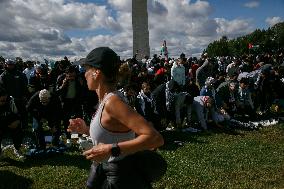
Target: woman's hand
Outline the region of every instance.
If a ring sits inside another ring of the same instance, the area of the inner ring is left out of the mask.
[[[87,157],[86,158],[86,159],[94,161],[98,163],[99,163],[106,159],[110,157],[111,153],[112,144],[107,144],[99,143],[99,144],[95,146],[89,150],[86,151],[82,154]]]
[[[74,119],[69,119],[69,125],[67,131],[70,132],[76,132],[80,134],[85,134],[89,135],[89,128],[86,124],[84,120],[80,118],[76,118]]]

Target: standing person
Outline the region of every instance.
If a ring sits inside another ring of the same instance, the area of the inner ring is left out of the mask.
[[[153,80],[153,84],[151,84],[157,86],[164,83],[168,81],[168,68],[163,64],[165,63],[161,63],[160,66],[160,68],[155,72]]]
[[[6,59],[8,60],[5,60],[5,68],[4,72],[0,75],[0,84],[4,87],[8,94],[8,96],[12,96],[13,97],[20,116],[21,125],[24,130],[28,127],[28,115],[25,107],[27,102],[28,89],[27,85],[28,83],[26,75],[21,71],[17,70],[15,61],[10,59]]]
[[[34,62],[32,61],[27,61],[26,63],[27,67],[23,70],[23,72],[26,76],[29,83],[30,76],[31,78],[32,72],[33,74],[35,70],[34,66]]]
[[[28,81],[29,84],[28,85],[29,93],[30,97],[36,93],[37,92],[43,89],[47,89],[48,90],[52,93],[54,92],[54,85],[51,81],[48,71],[48,67],[47,67],[43,64],[36,66],[34,72],[30,77]]]
[[[161,52],[160,55],[165,57],[162,58],[164,58],[166,63],[168,63],[168,49],[166,44],[166,40],[164,40],[161,48]]]
[[[233,58],[235,59],[226,67],[226,71],[227,75],[231,75],[235,73],[239,74],[240,70],[241,60],[237,58]]]
[[[4,134],[9,133],[11,136],[13,141],[14,147],[14,152],[15,156],[19,159],[24,159],[24,157],[20,151],[22,140],[23,135],[21,127],[20,118],[17,108],[14,102],[14,98],[8,95],[8,93],[4,87],[0,86],[0,138],[0,160],[3,156],[1,146],[2,138]]]
[[[62,104],[63,110],[63,118],[64,132],[66,135],[67,139],[66,143],[67,147],[71,147],[72,146],[71,135],[67,130],[69,123],[69,119],[72,117],[81,117],[83,116],[82,107],[81,108],[82,103],[83,81],[79,76],[78,72],[79,72],[78,68],[76,66],[72,65],[66,68],[65,73],[59,76],[58,77],[56,85],[56,93],[60,98]]]
[[[69,131],[90,135],[94,146],[90,149],[85,151],[83,154],[88,159],[93,161],[89,178],[87,182],[88,188],[151,188],[150,183],[142,177],[137,169],[137,165],[131,160],[129,155],[137,152],[162,146],[164,142],[162,136],[140,115],[133,109],[128,106],[119,96],[116,92],[116,87],[119,64],[119,59],[116,53],[111,49],[107,47],[98,47],[91,51],[87,56],[84,65],[86,69],[85,75],[89,89],[97,93],[99,100],[99,105],[96,113],[93,117],[89,128],[83,119],[78,118],[70,119]]]
[[[214,72],[214,67],[212,59],[209,59],[207,53],[205,53],[200,60],[200,62],[203,62],[202,65],[197,68],[196,73],[196,83],[199,87],[201,89],[205,84],[206,79],[209,77],[213,77],[214,75],[213,70]]]
[[[184,59],[180,59],[182,58],[179,59],[173,63],[173,66],[171,68],[171,79],[172,79],[177,82],[180,86],[180,87],[184,87],[185,83],[185,68],[183,64],[184,63]]]

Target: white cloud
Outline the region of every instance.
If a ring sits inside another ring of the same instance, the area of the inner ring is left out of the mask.
[[[259,3],[260,5],[259,1],[251,1],[244,4],[244,6],[248,8],[255,8],[259,7]]]
[[[270,27],[278,23],[283,21],[284,20],[280,17],[269,17],[268,18],[267,17],[265,21]]]
[[[76,51],[82,52],[82,50],[86,48],[82,45],[78,45],[78,40],[70,39],[70,36],[67,36],[66,31],[75,29],[94,30],[102,28],[108,30],[119,31],[121,30],[120,26],[111,14],[111,13],[106,6],[100,6],[90,3],[86,4],[75,2],[68,3],[63,0],[20,0],[14,1],[2,0],[0,3],[0,41],[7,46],[15,48],[13,51],[7,51],[5,46],[1,45],[0,50],[3,56],[25,56],[27,57],[68,55],[71,56],[78,53]],[[69,47],[65,51],[63,47]]]
[[[171,56],[177,57],[182,51],[189,56],[191,55],[193,50],[192,44],[199,44],[195,41],[199,41],[203,38],[208,38],[208,37],[212,39],[216,37],[217,24],[214,19],[209,19],[209,15],[212,13],[212,8],[208,2],[204,1],[196,1],[194,4],[187,0],[176,1],[166,0],[152,0],[148,2],[149,25],[151,53],[159,53],[160,48],[163,40],[166,38],[170,57]],[[194,49],[199,49],[197,50],[202,51],[205,46],[198,45]],[[195,38],[191,38],[192,35]]]
[[[132,51],[132,37],[130,38],[128,34],[129,33],[120,33],[116,35],[99,35],[92,37],[87,38],[86,41],[87,50],[88,52],[92,50],[94,48],[98,46],[107,46],[111,47],[114,51],[118,52],[119,55],[124,58],[128,57],[133,54],[126,54],[129,53],[129,49],[131,53]]]
[[[122,58],[132,57],[132,0],[107,0],[108,4],[81,3],[77,0],[0,0],[0,51],[2,56],[17,56],[37,58],[39,57],[58,58],[66,56],[71,57],[83,57],[94,48],[98,46],[109,46],[115,50]],[[227,20],[223,18],[212,18],[211,15],[213,9],[208,1],[172,0],[148,0],[148,14],[151,54],[158,53],[164,38],[167,42],[170,56],[178,56],[182,51],[188,56],[200,53],[211,42],[225,35],[230,38],[250,33],[253,29],[253,20],[243,19],[239,19]],[[106,34],[96,35],[100,30],[106,31]],[[268,22],[272,22],[275,18],[269,18]],[[69,33],[73,33],[79,34],[73,36]],[[84,32],[89,34],[83,37]]]
[[[247,20],[241,19],[235,19],[230,21],[223,18],[215,18],[216,22],[217,22],[218,26],[217,32],[219,36],[224,36],[224,35],[230,38],[234,38],[237,37],[250,33],[254,30],[254,27],[252,23],[252,20],[248,19]]]
[[[115,9],[119,11],[127,12],[131,12],[132,10],[132,0],[108,0],[108,3]]]

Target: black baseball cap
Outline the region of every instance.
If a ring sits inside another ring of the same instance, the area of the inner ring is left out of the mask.
[[[117,72],[120,63],[119,58],[117,55],[111,48],[107,47],[99,47],[94,49],[86,56],[86,57],[82,63],[82,65],[88,65],[96,68],[102,71],[105,75],[109,75],[113,73]]]

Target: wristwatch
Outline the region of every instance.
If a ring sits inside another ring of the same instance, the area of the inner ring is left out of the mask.
[[[118,157],[121,153],[120,147],[119,147],[117,143],[113,143],[112,146],[111,151],[111,155],[114,157]]]

